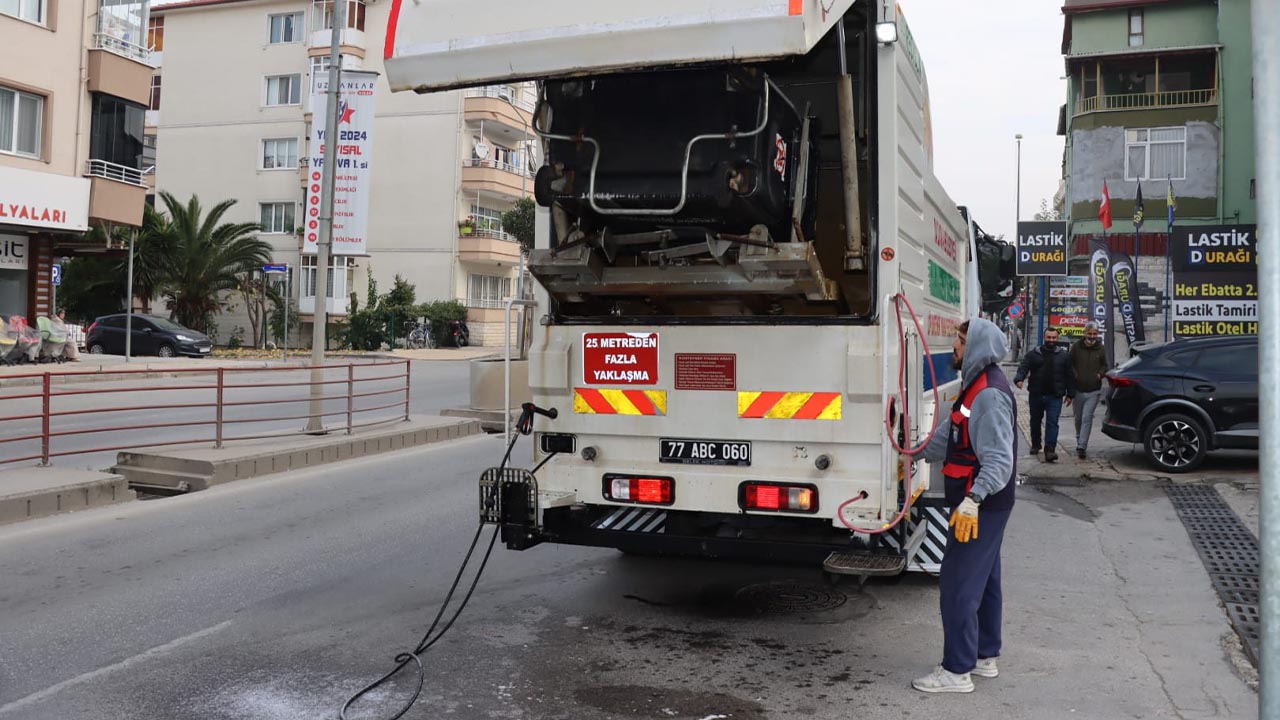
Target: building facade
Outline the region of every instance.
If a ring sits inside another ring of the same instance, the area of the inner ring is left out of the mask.
[[[1058,133],[1067,139],[1063,164],[1066,187],[1065,212],[1077,265],[1084,266],[1089,241],[1104,234],[1098,215],[1105,180],[1115,224],[1106,235],[1110,248],[1136,257],[1149,338],[1159,339],[1167,323],[1167,201],[1170,185],[1176,201],[1176,227],[1256,224],[1253,103],[1249,0],[1066,0],[1063,45],[1068,81],[1068,98],[1060,113]],[[1133,220],[1139,184],[1143,193],[1144,221],[1138,233]]]
[[[301,254],[311,123],[310,90],[316,75],[327,75],[334,5],[331,0],[191,0],[153,9],[152,32],[157,68],[148,118],[156,160],[156,187],[184,200],[194,193],[208,206],[227,198],[238,200],[225,220],[261,223],[261,237],[272,245],[275,262],[290,265],[293,291],[304,323],[300,337],[307,343],[317,295],[315,257]],[[334,257],[327,293],[328,312],[340,323],[352,292],[363,305],[370,274],[382,293],[390,289],[397,274],[415,285],[418,302],[457,299],[467,304],[473,343],[501,343],[501,301],[515,290],[520,245],[501,229],[501,215],[533,189],[529,124],[534,101],[532,87],[506,86],[428,95],[392,93],[380,76],[376,88],[367,256]],[[379,72],[389,3],[348,0],[341,42],[343,68]],[[250,327],[242,309],[225,314],[217,320],[223,341],[235,326]]]
[[[91,227],[140,226],[146,194],[142,161],[143,117],[151,72],[143,37],[148,23],[147,0],[0,0],[0,315],[24,317],[30,322],[53,311],[52,267],[60,258],[125,251],[88,233]]]

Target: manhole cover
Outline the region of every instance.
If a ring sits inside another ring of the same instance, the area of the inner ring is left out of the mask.
[[[839,608],[847,602],[846,595],[832,588],[789,581],[775,581],[743,587],[735,593],[735,598],[743,607],[751,609],[760,614],[786,614],[829,611]]]

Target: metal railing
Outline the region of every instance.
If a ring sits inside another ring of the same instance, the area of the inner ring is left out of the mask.
[[[98,32],[95,36],[95,47],[144,63],[149,64],[150,58],[150,51],[145,47],[116,37],[108,33]]]
[[[464,237],[469,237],[495,239],[510,242],[517,242],[513,235],[502,230],[496,230],[479,227],[475,227],[471,233],[459,233]]]
[[[532,113],[535,109],[535,102],[524,93],[519,92],[507,86],[487,86],[469,89],[465,93],[465,97],[476,97],[493,98],[503,100],[520,109]]]
[[[86,176],[99,177],[129,184],[146,187],[143,171],[103,160],[91,159],[87,161]]]
[[[535,173],[524,169],[517,165],[500,161],[488,159],[471,158],[463,161],[463,167],[480,167],[500,170],[517,175],[523,175],[529,178],[535,178]]]
[[[178,368],[161,371],[178,379],[173,385],[151,380],[157,370],[140,369],[35,373],[5,376],[4,381],[35,378],[40,384],[0,394],[5,414],[0,416],[0,465],[38,460],[47,466],[51,458],[152,447],[213,443],[219,449],[228,441],[304,436],[303,427],[312,415],[289,407],[311,402],[311,389],[317,386],[332,410],[322,410],[320,419],[339,417],[340,423],[327,429],[351,433],[357,429],[409,419],[410,374],[408,360],[391,360],[318,366],[321,380],[311,380],[312,366],[233,368]],[[72,441],[107,436],[113,439],[86,447],[72,447]],[[99,381],[70,385],[58,381],[90,375]],[[39,445],[39,451],[10,456],[10,448]],[[182,393],[181,398],[147,400],[149,393]],[[263,429],[261,425],[297,422],[295,429]],[[163,431],[176,428],[194,432],[177,437]],[[11,423],[27,423],[10,435]],[[244,376],[265,373],[270,377],[254,379]],[[136,441],[125,441],[126,436],[141,434]],[[103,387],[104,382],[114,385],[121,380],[120,387]]]
[[[1118,111],[1163,108],[1217,105],[1217,89],[1209,88],[1205,89],[1169,91],[1129,94],[1101,95],[1077,99],[1075,115],[1104,111]]]

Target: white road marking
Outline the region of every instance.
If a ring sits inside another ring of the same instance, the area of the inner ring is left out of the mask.
[[[231,625],[233,621],[229,620],[223,622],[150,649],[114,664],[103,667],[64,681],[0,707],[0,715],[37,703],[71,687],[85,683],[116,671],[126,669],[134,665],[153,659],[188,643],[214,634]]]

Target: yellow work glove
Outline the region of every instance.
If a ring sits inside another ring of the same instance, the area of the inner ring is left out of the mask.
[[[952,514],[949,524],[954,530],[955,537],[959,543],[966,543],[978,537],[978,515],[979,505],[967,496]]]

